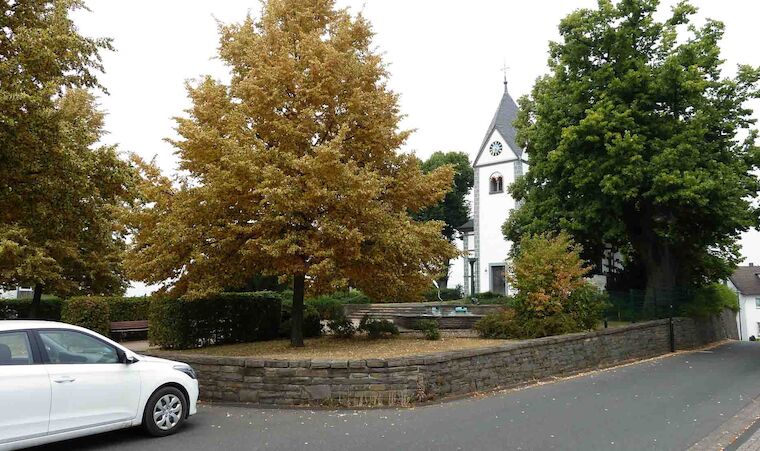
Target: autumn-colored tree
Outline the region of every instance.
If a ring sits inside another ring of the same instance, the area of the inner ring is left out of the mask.
[[[508,281],[517,289],[525,310],[538,317],[550,316],[564,311],[573,292],[587,283],[584,278],[590,269],[585,266],[581,254],[582,248],[572,240],[567,233],[553,234],[525,235],[520,242],[519,251],[509,266]]]
[[[399,130],[398,96],[387,88],[387,73],[381,59],[371,48],[371,25],[360,15],[354,18],[345,10],[336,9],[333,0],[270,0],[264,4],[260,20],[249,17],[239,24],[221,26],[220,57],[232,70],[229,85],[207,78],[188,88],[192,102],[189,117],[177,119],[180,139],[174,142],[184,176],[172,182],[154,167],[143,163],[145,199],[134,217],[135,239],[127,259],[132,277],[148,283],[165,283],[165,289],[177,295],[193,295],[242,285],[256,274],[292,277],[294,288],[291,344],[302,347],[303,300],[305,288],[317,293],[352,285],[379,299],[424,291],[456,251],[441,234],[442,222],[416,222],[409,214],[440,201],[452,183],[453,171],[449,166],[423,175],[415,157],[396,152],[410,132]]]
[[[126,283],[120,269],[123,234],[115,224],[117,209],[130,200],[129,187],[136,175],[127,163],[119,159],[113,147],[95,147],[103,133],[103,114],[97,110],[93,96],[84,89],[99,86],[94,74],[101,69],[98,50],[111,48],[107,39],[91,39],[80,36],[69,16],[71,11],[84,5],[76,0],[31,0],[22,2],[0,2],[0,96],[0,286],[34,285],[33,313],[44,291],[60,295],[88,293],[105,294],[122,292]]]

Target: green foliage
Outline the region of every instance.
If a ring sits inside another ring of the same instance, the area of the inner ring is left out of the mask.
[[[442,233],[449,241],[453,241],[457,234],[456,228],[466,222],[469,217],[469,204],[466,198],[474,183],[474,171],[467,154],[462,152],[445,152],[436,151],[427,160],[421,163],[423,173],[429,173],[436,169],[446,165],[451,166],[455,173],[451,188],[442,201],[417,213],[414,218],[421,221],[437,220],[445,223]]]
[[[182,298],[178,299],[158,298],[150,302],[150,310],[149,339],[151,344],[160,346],[165,349],[185,349],[213,345],[249,342],[277,338],[280,324],[282,301],[277,293],[269,292],[255,292],[251,293],[222,293],[199,298]]]
[[[360,332],[363,332],[367,334],[368,338],[372,339],[389,338],[400,335],[399,328],[391,321],[383,319],[373,319],[366,315],[361,320],[358,328],[356,329]]]
[[[610,305],[608,297],[606,293],[587,281],[586,283],[575,289],[570,295],[565,306],[565,312],[573,318],[582,330],[593,330],[603,317],[606,310]]]
[[[322,296],[317,298],[308,300],[306,301],[307,305],[312,306],[318,313],[321,320],[332,320],[341,318],[345,316],[344,309],[344,305],[340,300],[327,296]]]
[[[724,70],[719,45],[725,31],[722,23],[708,19],[700,26],[690,22],[697,10],[686,2],[679,3],[665,22],[658,21],[657,0],[600,1],[598,9],[578,9],[560,22],[560,41],[550,44],[549,73],[537,80],[530,96],[520,100],[521,110],[516,123],[518,140],[530,156],[530,170],[510,188],[517,201],[525,202],[510,217],[503,229],[507,238],[517,243],[525,235],[566,229],[584,249],[584,258],[599,261],[606,244],[624,250],[628,259],[642,263],[648,302],[675,288],[676,284],[698,286],[727,278],[741,253],[737,244],[740,233],[758,225],[760,204],[752,201],[760,190],[760,181],[753,172],[760,166],[760,153],[752,111],[744,105],[759,97],[760,69],[741,65],[737,71]]]
[[[463,291],[461,286],[457,286],[456,288],[445,288],[440,290],[440,300],[445,301],[458,300],[463,298]],[[439,301],[439,292],[436,288],[425,293],[424,296],[426,301],[433,302]]]
[[[322,333],[322,327],[320,314],[316,308],[308,302],[304,306],[303,332],[303,336],[307,338],[312,337],[319,337]],[[279,329],[279,335],[282,337],[287,337],[291,335],[292,300],[282,301],[282,312],[281,321]]]
[[[512,296],[501,295],[499,296],[482,299],[480,297],[476,296],[479,304],[488,305],[498,305],[511,306],[514,300]]]
[[[94,331],[107,337],[110,333],[110,311],[108,302],[101,298],[95,297],[79,297],[64,301],[61,313],[61,321],[67,323],[80,326]]]
[[[351,320],[347,319],[346,317],[342,317],[328,322],[328,327],[336,338],[347,339],[351,338],[356,334],[356,329]]]
[[[687,316],[696,318],[705,319],[720,315],[726,308],[738,313],[739,307],[737,294],[725,285],[716,283],[696,289],[690,301],[681,307],[681,314]]]
[[[526,300],[526,296],[521,293],[514,298],[508,307],[501,311],[489,314],[484,317],[476,323],[475,328],[483,338],[516,339],[526,339],[577,332],[588,330],[593,330],[602,318],[605,310],[609,305],[607,295],[589,282],[585,282],[574,290],[561,305],[562,309],[553,313],[537,315],[535,311]]]
[[[31,308],[31,299],[0,299],[0,306],[4,307],[0,312],[0,319],[26,319],[31,318],[30,312]],[[40,302],[39,310],[37,318],[52,321],[59,321],[61,318],[61,312],[63,301],[55,297],[43,297]]]
[[[528,339],[577,332],[581,330],[576,320],[570,315],[566,313],[559,313],[549,316],[539,317],[523,314],[518,315],[512,308],[487,315],[476,323],[475,328],[483,338],[510,339]]]
[[[110,317],[110,321],[132,321],[147,320],[149,316],[150,298],[146,297],[94,297],[86,297],[86,299],[96,299],[101,300],[109,305]],[[78,296],[69,300],[81,299]]]
[[[424,320],[419,320],[415,325],[415,329],[423,331],[424,335],[427,340],[439,340],[441,337],[438,321],[431,319],[426,319]]]
[[[489,314],[477,321],[474,327],[481,337],[487,338],[506,339],[516,338],[522,336],[518,329],[519,325],[516,319],[516,313],[514,309],[509,308]]]

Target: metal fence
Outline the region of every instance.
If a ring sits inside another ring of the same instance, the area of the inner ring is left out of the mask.
[[[647,320],[669,318],[681,314],[685,305],[693,298],[693,289],[685,289],[680,288],[660,294],[647,301],[645,290],[608,291],[610,305],[605,313],[605,320],[610,321],[635,322]]]

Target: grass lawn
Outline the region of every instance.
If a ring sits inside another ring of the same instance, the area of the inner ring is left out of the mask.
[[[271,359],[357,360],[372,358],[388,358],[491,346],[507,343],[507,340],[449,337],[445,337],[437,341],[432,341],[414,337],[400,337],[389,339],[372,340],[362,337],[350,339],[338,339],[331,336],[305,340],[305,348],[291,348],[288,340],[282,340],[226,345],[183,351],[185,353],[219,356],[233,356],[256,357]]]

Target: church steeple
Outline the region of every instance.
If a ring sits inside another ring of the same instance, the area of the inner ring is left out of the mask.
[[[481,155],[486,148],[495,129],[504,139],[507,145],[519,159],[522,155],[523,151],[516,143],[515,139],[516,133],[513,123],[517,117],[518,107],[515,101],[510,95],[508,91],[508,83],[505,75],[503,83],[504,88],[503,94],[495,114],[484,138],[475,160],[472,166],[477,166],[479,160]]]

